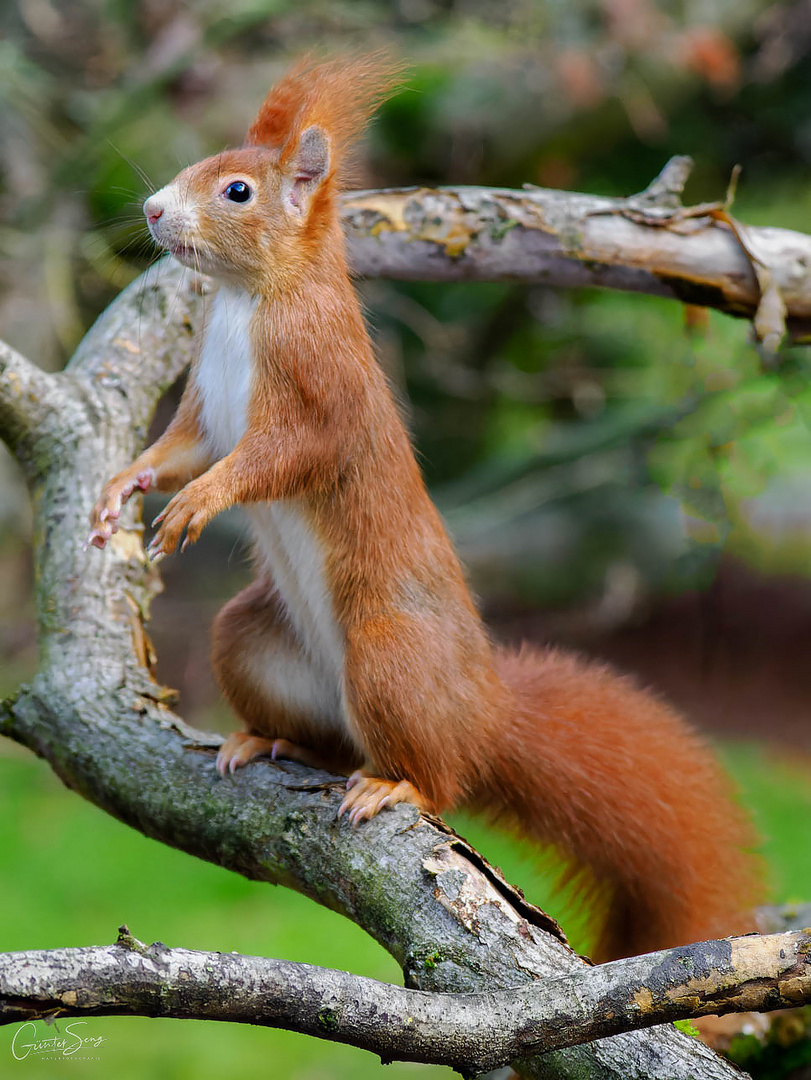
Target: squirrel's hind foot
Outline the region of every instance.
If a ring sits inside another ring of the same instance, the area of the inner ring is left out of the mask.
[[[271,739],[242,732],[233,732],[223,742],[216,759],[216,768],[223,778],[228,772],[232,773],[260,756],[268,756],[274,761],[280,758],[299,762],[313,768],[328,769],[328,764],[317,753],[282,738]]]
[[[419,792],[409,781],[403,780],[398,782],[370,776],[359,769],[347,779],[347,793],[337,814],[340,818],[346,813],[351,824],[355,826],[361,821],[373,818],[383,807],[391,807],[403,802],[410,803],[422,811],[427,810],[427,803]]]

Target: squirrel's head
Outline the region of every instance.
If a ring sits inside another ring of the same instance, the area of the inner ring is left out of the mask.
[[[226,151],[187,168],[170,183],[145,200],[144,211],[153,239],[185,265],[256,291],[278,288],[297,277],[329,240],[340,243],[336,199],[347,148],[362,129],[376,104],[394,84],[398,71],[387,57],[378,54],[346,61],[335,60],[315,66],[305,59],[270,91],[240,150]]]
[[[281,164],[279,152],[256,147],[227,151],[185,169],[173,181],[147,199],[143,208],[153,239],[185,265],[211,275],[236,282],[252,290],[279,283],[287,275],[294,273],[303,255],[302,242],[308,234],[314,199],[330,173],[329,141],[319,128],[309,128],[302,133],[299,152]]]

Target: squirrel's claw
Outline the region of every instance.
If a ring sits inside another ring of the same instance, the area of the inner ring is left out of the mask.
[[[155,472],[152,468],[140,471],[136,476],[121,474],[107,485],[90,515],[91,530],[84,544],[85,551],[92,546],[103,549],[105,544],[118,529],[118,521],[123,506],[136,489],[145,492],[155,480]]]
[[[363,771],[358,770],[349,777],[346,784],[347,792],[338,813],[339,819],[347,812],[349,821],[354,828],[363,820],[369,820],[385,807],[392,807],[402,802],[410,803],[422,811],[426,810],[427,806],[424,799],[417,789],[408,780],[393,781],[366,775]]]
[[[203,496],[203,490],[193,481],[174,496],[153,522],[153,526],[158,526],[158,530],[148,546],[148,552],[153,559],[160,554],[172,554],[180,544],[181,553],[188,545],[196,542],[212,514]],[[185,531],[185,537],[181,543]]]
[[[241,732],[234,732],[225,739],[216,758],[216,769],[224,778],[227,772],[233,773],[257,757],[269,755],[274,762],[280,758],[301,763],[313,768],[328,769],[330,764],[313,751],[283,738],[270,739]]]
[[[243,767],[256,758],[265,755],[270,755],[274,760],[276,755],[275,750],[276,743],[282,740],[274,740],[248,734],[244,732],[233,732],[226,738],[221,746],[216,759],[216,769],[224,779],[229,772],[232,776],[237,769]]]
[[[83,545],[83,550],[87,551],[92,546],[102,550],[112,535],[112,529],[98,527],[91,530],[86,539]]]

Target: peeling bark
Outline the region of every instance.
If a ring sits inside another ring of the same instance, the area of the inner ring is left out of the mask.
[[[601,287],[656,295],[754,320],[756,332],[774,350],[786,326],[796,341],[807,341],[811,335],[811,237],[785,229],[745,227],[733,219],[722,202],[683,208],[679,196],[692,164],[689,158],[674,158],[644,193],[626,198],[612,198],[528,187],[524,191],[468,187],[432,189],[417,188],[354,192],[343,197],[343,213],[353,268],[362,275],[410,280],[455,281],[509,281],[563,287]]]

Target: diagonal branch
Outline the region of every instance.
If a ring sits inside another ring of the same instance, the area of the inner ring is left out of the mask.
[[[675,157],[642,193],[621,199],[531,187],[521,190],[466,187],[396,189],[353,192],[344,196],[342,211],[352,263],[358,275],[408,280],[525,282],[558,287],[600,287],[653,294],[751,319],[760,335],[777,337],[786,326],[796,341],[811,340],[811,236],[785,229],[746,227],[732,218],[723,202],[682,207],[679,197],[693,164],[688,157]],[[104,313],[78,349],[68,369],[93,391],[116,391],[129,398],[128,408],[138,429],[152,412],[155,400],[182,371],[192,355],[199,305],[205,304],[206,282],[168,260],[159,260]],[[17,431],[43,420],[50,378],[3,345],[0,349],[0,435],[16,445]]]
[[[102,314],[78,347],[67,368],[68,373],[85,387],[102,395],[108,407],[116,398],[125,399],[125,413],[138,430],[147,424],[159,399],[185,369],[192,358],[195,340],[195,328],[200,322],[200,307],[204,308],[209,282],[169,259],[160,259],[134,282]]]
[[[450,1066],[466,1075],[495,1069],[517,1059],[656,1024],[714,1013],[753,1011],[795,1006],[811,1001],[811,931],[725,939],[635,957],[597,967],[580,967],[568,975],[500,993],[429,993],[329,969],[254,956],[205,952],[140,943],[123,927],[114,946],[24,952],[0,955],[0,1024],[63,1016],[140,1015],[247,1023],[285,1029],[359,1047],[379,1055],[383,1061],[404,1060]]]

